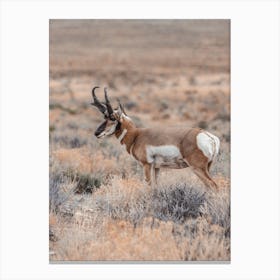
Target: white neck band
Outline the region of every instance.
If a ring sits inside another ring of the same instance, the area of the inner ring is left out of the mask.
[[[121,142],[125,136],[127,132],[127,129],[124,129],[121,134],[118,138],[119,141]]]

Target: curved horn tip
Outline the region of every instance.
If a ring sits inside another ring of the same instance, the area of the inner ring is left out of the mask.
[[[119,106],[124,114],[127,115],[126,111],[125,111],[124,107],[120,101],[120,100],[118,97],[117,99]]]
[[[104,88],[105,99],[108,104],[109,100],[107,93],[107,87]]]
[[[113,112],[114,112],[112,107],[110,103],[110,101],[107,95],[107,89],[105,86],[104,90],[105,96],[105,101],[107,102],[105,102],[109,115],[113,114]]]
[[[97,86],[92,89],[92,93],[94,93],[95,89],[99,88],[101,87]]]

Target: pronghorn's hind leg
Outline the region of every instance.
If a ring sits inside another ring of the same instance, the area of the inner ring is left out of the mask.
[[[209,187],[213,189],[218,189],[218,187],[214,180],[211,178],[208,172],[207,168],[198,168],[192,167],[193,172],[197,175],[206,186]]]
[[[155,168],[155,184],[158,185],[158,180],[160,168]]]
[[[187,158],[185,158],[185,160],[189,166],[190,166],[193,171],[201,180],[206,186],[211,188],[214,189],[218,189],[218,187],[217,185],[211,177],[209,173],[209,169],[212,163],[212,161],[210,162],[208,162],[208,158],[206,157],[200,152],[201,153],[194,153],[190,156]]]
[[[208,173],[210,173],[210,169],[212,165],[213,161],[209,161],[211,162],[208,162],[208,166],[207,167]]]

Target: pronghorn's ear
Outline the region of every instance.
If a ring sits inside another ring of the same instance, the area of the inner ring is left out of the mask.
[[[122,110],[120,106],[119,105],[116,111],[115,109],[114,117],[118,120],[120,120],[120,119],[122,115]]]
[[[119,105],[117,109],[115,111],[114,109],[114,114],[113,114],[115,118],[119,121],[121,121],[123,111],[122,110],[121,106]]]
[[[126,112],[125,111],[124,107],[121,103],[119,99],[117,99],[119,106],[119,108],[122,112],[123,113],[127,116]]]

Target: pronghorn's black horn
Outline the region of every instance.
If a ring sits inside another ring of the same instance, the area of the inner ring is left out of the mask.
[[[97,107],[100,111],[100,113],[101,111],[104,115],[106,111],[107,110],[105,106],[98,100],[95,94],[95,90],[100,87],[97,86],[93,88],[92,91],[92,95],[94,102],[90,104]]]
[[[117,100],[122,111],[125,115],[127,115],[124,108],[119,99],[117,99]]]
[[[113,110],[107,95],[107,89],[105,86],[104,90],[105,96],[106,105],[109,115],[110,117],[112,113],[113,115]]]

